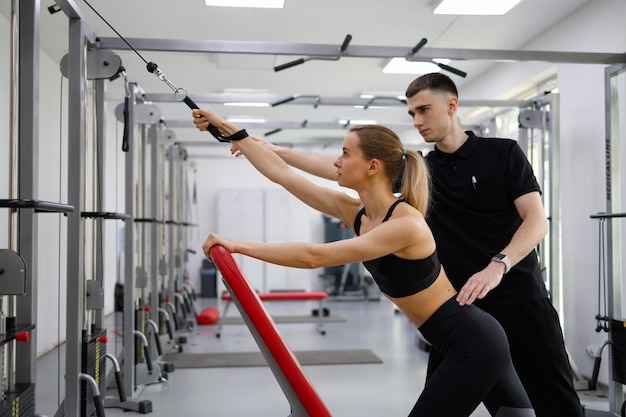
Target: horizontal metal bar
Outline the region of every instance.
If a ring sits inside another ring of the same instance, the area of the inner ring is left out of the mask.
[[[626,217],[626,213],[598,213],[596,214],[588,216],[592,219],[598,219],[617,218],[621,218]]]
[[[336,122],[307,122],[303,127],[303,123],[287,121],[283,122],[279,121],[275,122],[267,121],[269,122],[257,123],[237,123],[237,127],[244,129],[267,130],[282,129],[289,129],[293,130],[298,129],[307,129],[336,130],[347,129],[347,127]],[[168,128],[195,128],[195,126],[191,120],[172,121],[165,121]],[[386,126],[392,129],[405,129],[414,127],[410,121],[407,123],[385,123]]]
[[[212,93],[194,93],[189,96],[197,103],[262,103],[273,104],[294,97],[295,99],[288,101],[283,105],[306,105],[310,106],[323,105],[346,106],[362,107],[369,106],[369,108],[382,107],[405,107],[406,104],[393,97],[377,97],[373,104],[371,98],[349,97],[334,97],[292,96],[261,94]],[[462,100],[458,103],[460,107],[521,107],[526,106],[529,102],[522,100]],[[143,97],[146,102],[177,102],[175,95],[166,93],[145,93]]]
[[[74,211],[74,206],[60,203],[30,199],[0,199],[0,207],[3,207],[17,209],[34,209],[41,212],[47,212],[70,213]]]
[[[385,58],[404,57],[412,61],[429,61],[436,58],[447,58],[453,60],[482,60],[512,62],[531,61],[556,63],[611,64],[626,63],[626,53],[540,51],[522,50],[489,50],[445,48],[422,48],[417,55],[413,56],[411,52],[412,47],[378,46],[368,46],[350,45],[346,51],[341,53],[336,45],[314,44],[304,44],[269,42],[239,41],[186,40],[164,39],[127,38],[128,42],[137,50],[171,52],[225,53],[242,54],[287,55],[325,57]],[[117,37],[102,37],[100,41],[100,47],[118,50],[130,50],[129,46]]]

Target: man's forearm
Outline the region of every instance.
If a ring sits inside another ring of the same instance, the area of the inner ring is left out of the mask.
[[[512,238],[511,242],[501,251],[508,256],[513,265],[515,265],[529,254],[546,235],[548,226],[546,219],[539,216],[535,218],[531,218],[524,220]]]
[[[310,154],[288,148],[277,146],[272,146],[272,150],[288,164],[303,171],[315,176],[335,181],[337,178],[336,169],[333,164],[336,158],[336,157],[328,155],[320,155]]]

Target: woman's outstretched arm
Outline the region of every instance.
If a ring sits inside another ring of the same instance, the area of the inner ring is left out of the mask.
[[[282,186],[293,195],[314,209],[352,224],[353,219],[360,205],[360,201],[338,191],[316,185],[297,173],[280,157],[266,146],[249,137],[231,142],[252,164],[258,171],[272,181]],[[225,136],[229,136],[239,131],[238,127],[220,117],[212,111],[199,109],[201,110],[193,110],[194,123],[199,130],[206,130],[209,123],[219,129]]]
[[[333,181],[337,180],[336,170],[334,164],[336,157],[329,155],[320,155],[307,153],[294,149],[273,144],[265,140],[255,136],[251,136],[253,140],[257,141],[274,152],[289,165],[315,176]],[[234,145],[232,151],[235,156],[239,156],[239,152]]]

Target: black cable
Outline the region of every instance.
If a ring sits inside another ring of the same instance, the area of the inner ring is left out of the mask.
[[[183,88],[179,88],[169,81],[163,72],[159,69],[157,64],[153,62],[149,62],[134,48],[130,44],[111,24],[90,5],[87,0],[83,0],[95,14],[108,26],[116,33],[118,37],[130,47],[146,64],[147,71],[156,75],[160,80],[164,82],[174,91],[175,95],[178,95],[180,91],[184,91],[185,97],[181,100],[192,110],[200,108],[187,94],[186,90]],[[214,138],[221,142],[227,142],[240,140],[248,136],[247,132],[243,129],[230,136],[225,136],[213,125],[209,124],[207,130]]]
[[[132,46],[112,25],[91,6],[87,0],[83,0],[93,12],[118,35],[118,37],[128,45],[147,65],[148,61],[135,49]]]

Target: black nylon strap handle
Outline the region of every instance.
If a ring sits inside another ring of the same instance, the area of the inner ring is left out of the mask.
[[[124,124],[123,132],[122,147],[123,152],[129,152],[129,97],[125,97],[124,102],[124,108],[123,112]]]

